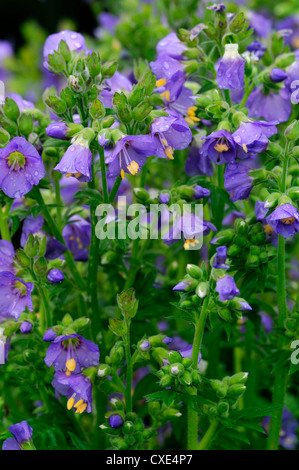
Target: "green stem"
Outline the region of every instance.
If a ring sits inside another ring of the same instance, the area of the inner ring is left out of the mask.
[[[249,88],[248,87],[239,106],[240,109],[244,107],[250,94],[253,90],[255,86],[255,85],[253,82]]]
[[[11,204],[7,205],[9,206],[3,207],[0,211],[0,227],[1,237],[4,241],[5,240],[11,241],[11,238],[7,220],[9,211],[11,206]]]
[[[196,323],[194,338],[193,342],[192,357],[192,366],[195,370],[197,368],[199,355],[205,326],[208,313],[208,308],[209,296],[206,296],[200,314],[199,319]],[[187,411],[187,420],[188,424],[187,435],[187,450],[196,450],[198,446],[198,415],[196,411],[188,404]]]
[[[52,322],[52,315],[50,306],[46,290],[42,287],[38,287],[38,291],[41,299],[42,301],[43,308],[43,312],[40,312],[40,321],[41,333],[44,334],[47,329],[51,326]]]
[[[126,373],[126,390],[125,395],[126,407],[126,411],[127,413],[132,411],[132,381],[133,371],[131,354],[130,345],[130,321],[128,318],[127,323],[126,345],[125,347],[126,357],[127,366]]]
[[[284,401],[287,386],[288,374],[288,369],[285,365],[276,372],[274,383],[273,397],[272,401],[275,408],[272,415],[270,424],[268,442],[268,450],[278,450]],[[284,323],[287,317],[286,294],[285,258],[285,239],[279,234],[278,245],[278,256],[277,260],[278,264],[278,282],[277,286],[278,304],[278,327],[284,329]],[[286,143],[284,154],[283,169],[281,189],[284,193],[286,190],[286,184],[288,165],[288,143]],[[283,335],[280,335],[278,341],[278,350],[283,350],[285,343],[285,339]]]
[[[211,442],[214,437],[218,427],[218,422],[215,418],[214,420],[212,420],[209,427],[207,431],[201,440],[201,441],[197,448],[199,450],[208,450],[209,446],[210,446]]]
[[[110,203],[113,202],[122,181],[122,180],[121,176],[118,176],[115,181],[109,196],[109,201]]]
[[[55,186],[55,202],[57,207],[56,208],[56,216],[57,226],[60,231],[61,231],[62,226],[62,222],[61,209],[62,203],[60,193],[60,176],[59,172],[55,171],[54,172],[53,174]]]
[[[42,196],[40,191],[38,187],[34,186],[32,190],[35,198],[39,205],[43,206],[43,213],[45,218],[52,233],[56,239],[60,242],[65,245],[65,242],[63,237],[57,226],[51,216],[46,205],[45,204]],[[81,290],[85,290],[85,285],[78,271],[75,263],[71,253],[68,249],[64,252],[64,256],[69,268],[72,273],[74,278],[77,283],[77,285]]]
[[[104,203],[108,203],[109,199],[107,182],[106,169],[105,159],[104,155],[104,151],[103,147],[99,145],[98,147],[99,151],[100,159],[101,171],[102,183],[102,187]]]

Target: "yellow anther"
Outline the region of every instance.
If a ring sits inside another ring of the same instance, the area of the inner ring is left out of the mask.
[[[170,101],[170,92],[171,91],[167,90],[160,94],[160,95],[162,98],[165,97],[166,101]]]
[[[191,245],[191,247],[195,247],[199,242],[197,239],[193,238],[191,240],[187,239],[185,243],[184,244],[184,249],[188,250],[188,248],[189,250]]]
[[[67,404],[67,408],[68,410],[72,409],[72,408],[74,404],[74,397],[72,397],[68,399]]]
[[[264,229],[266,233],[267,234],[269,235],[272,231],[273,233],[273,228],[268,224],[264,226]]]
[[[74,177],[78,178],[82,176],[82,173],[78,172],[74,173],[67,173],[65,176],[68,178],[72,176],[76,176]]]
[[[71,241],[72,241],[76,238],[74,236],[70,236],[69,239]]]
[[[75,359],[71,358],[66,361],[66,367],[68,371],[72,372],[74,371],[76,367],[76,363]]]
[[[247,154],[248,150],[246,144],[243,144],[242,147],[243,149]]]
[[[83,399],[82,399],[78,400],[78,402],[73,406],[76,408],[80,407],[84,402]]]
[[[191,118],[195,116],[195,112],[194,111],[190,111],[188,110],[187,114],[189,114],[187,115],[191,117]]]
[[[131,166],[134,167],[132,168],[136,170],[136,173],[139,169],[139,167],[138,163],[133,160],[131,163]]]
[[[164,151],[164,152],[166,155],[168,159],[173,160],[174,158],[173,154],[174,150],[172,147],[168,146]]]
[[[80,413],[81,414],[86,410],[87,406],[87,405],[88,404],[84,403],[78,407],[76,411],[76,413]]]
[[[161,141],[162,145],[167,146],[168,146],[168,143],[166,139],[164,138],[162,138]]]
[[[191,116],[189,115],[184,118],[189,125],[193,126],[195,123],[200,121],[200,118],[198,118],[195,116]]]
[[[120,175],[123,180],[125,179],[125,173],[123,169],[121,169]]]
[[[279,220],[284,224],[288,225],[292,224],[295,220],[295,217],[286,217],[288,218],[283,218]]]
[[[197,109],[197,107],[196,106],[192,106],[188,108],[188,111],[196,111]]]
[[[213,148],[219,152],[221,152],[221,153],[225,151],[228,151],[230,147],[226,144],[221,144],[217,143],[215,147]]]
[[[156,87],[158,88],[163,86],[166,85],[166,80],[167,79],[163,78],[156,81]]]
[[[80,178],[82,175],[82,173],[80,172],[78,172],[73,175],[77,178]]]
[[[65,177],[66,176],[68,178],[72,176],[72,173],[66,173]]]

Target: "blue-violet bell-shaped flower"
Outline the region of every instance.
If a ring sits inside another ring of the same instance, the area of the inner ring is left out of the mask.
[[[236,295],[239,295],[239,290],[236,285],[234,280],[232,276],[225,275],[217,280],[216,286],[216,290],[219,294],[219,298],[221,302],[228,300],[232,300]]]
[[[24,445],[28,444],[31,450],[35,449],[31,442],[33,430],[29,425],[27,421],[22,421],[22,422],[9,426],[8,429],[14,437],[6,439],[3,443],[2,450],[23,450]]]
[[[267,222],[273,229],[276,233],[286,238],[294,236],[299,230],[299,214],[297,208],[292,205],[293,204],[283,204],[279,206],[275,209],[273,213],[266,218]]]
[[[243,90],[244,88],[245,59],[242,58],[238,52],[238,44],[225,44],[225,51],[223,56],[219,63],[217,71],[217,81],[219,89],[238,89]]]

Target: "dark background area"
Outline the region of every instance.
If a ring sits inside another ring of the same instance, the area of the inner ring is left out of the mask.
[[[21,27],[24,22],[30,20],[34,20],[39,23],[48,34],[57,32],[57,25],[64,19],[70,19],[75,22],[77,30],[84,34],[87,33],[91,35],[97,24],[96,20],[92,12],[87,0],[8,0],[0,0],[1,10],[1,20],[0,39],[8,39],[18,48],[23,42]]]

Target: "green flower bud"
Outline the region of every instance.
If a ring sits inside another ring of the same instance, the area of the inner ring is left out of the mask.
[[[290,141],[294,141],[298,139],[299,135],[299,121],[297,120],[295,120],[286,128],[285,133],[285,137]]]
[[[149,115],[153,108],[149,104],[148,102],[144,101],[140,103],[133,109],[133,120],[134,118],[137,122],[141,122],[142,121]]]
[[[16,253],[15,258],[17,262],[21,267],[26,268],[30,266],[30,259],[25,253],[22,249],[18,249]]]
[[[62,321],[63,326],[65,327],[69,327],[73,322],[73,320],[70,314],[67,313],[63,318]]]
[[[202,270],[199,266],[192,264],[188,264],[186,268],[186,271],[192,278],[200,280],[202,277]]]
[[[114,261],[116,257],[116,253],[112,251],[108,251],[104,253],[101,258],[101,264],[103,265],[107,265]]]
[[[182,362],[182,358],[181,354],[177,351],[170,351],[168,356],[169,362],[170,364],[174,364],[178,362]]]
[[[294,53],[284,53],[286,54],[282,54],[276,58],[275,62],[275,66],[279,68],[283,68],[283,69],[287,67],[293,63],[296,60],[295,57]]]
[[[198,370],[192,370],[192,374],[191,372],[192,378],[192,382],[196,385],[201,383],[202,381],[201,375],[200,374]]]
[[[3,106],[3,111],[6,117],[11,120],[13,121],[17,121],[18,117],[19,117],[20,113],[19,109],[16,103],[12,98],[8,97],[7,97]]]
[[[105,109],[102,103],[99,99],[96,99],[92,104],[89,110],[90,116],[94,119],[100,119],[104,117],[105,115]]]
[[[37,237],[34,237],[32,233],[30,233],[25,244],[24,250],[26,255],[31,258],[33,258],[38,255],[39,249],[39,241]]]
[[[277,157],[281,155],[282,154],[282,150],[280,146],[277,144],[270,141],[269,141],[267,150],[272,156]]]
[[[190,372],[185,370],[183,374],[180,378],[180,383],[184,385],[188,386],[192,384],[192,376]]]
[[[135,429],[134,424],[130,421],[126,421],[124,424],[122,429],[123,429],[124,434],[129,435],[133,433],[134,433]]]
[[[120,309],[121,309],[124,316],[128,316],[129,318],[133,318],[135,315],[137,311],[138,307],[138,302],[135,297],[135,292],[133,288],[130,289],[125,291],[124,291],[117,295],[117,302]]]
[[[53,96],[48,96],[50,97],[46,99],[45,102],[49,108],[51,108],[54,112],[56,114],[59,116],[59,115],[63,115],[66,111],[67,109],[67,105],[64,101],[57,97]]]
[[[110,405],[113,410],[124,410],[124,403],[119,399],[116,397],[114,397],[110,399],[109,402]]]
[[[183,361],[181,361],[184,367],[187,368],[191,367],[192,363],[192,358],[190,357],[186,357],[181,360]]]
[[[80,318],[75,320],[72,325],[74,329],[78,330],[82,330],[83,329],[90,323],[90,319],[85,317],[80,317]]]
[[[171,385],[173,381],[173,377],[169,376],[171,375],[166,374],[161,378],[160,382],[160,386],[164,388],[167,387]]]
[[[209,283],[207,282],[201,282],[197,285],[196,289],[196,293],[198,296],[198,297],[202,298],[206,297],[209,291]]]
[[[0,129],[0,148],[5,147],[8,143],[10,140],[10,135],[5,129],[1,128]]]
[[[43,257],[41,257],[36,260],[34,264],[34,270],[36,274],[42,275],[46,273],[47,271],[47,262],[45,258]]]
[[[227,308],[220,307],[217,311],[219,316],[225,321],[228,322],[232,321],[231,320],[231,311]]]
[[[220,400],[217,406],[218,410],[220,414],[226,413],[228,412],[230,407],[229,408],[229,403],[225,400]]]
[[[111,372],[111,369],[109,365],[105,364],[100,364],[99,368],[98,369],[97,375],[101,378],[105,378],[109,376]]]
[[[145,91],[146,95],[150,95],[153,91],[156,86],[156,78],[154,74],[150,71],[148,71],[142,78],[139,83],[141,87],[145,89]]]
[[[142,202],[146,202],[149,198],[149,193],[143,188],[134,188],[133,190],[134,194],[138,200]]]
[[[278,200],[278,206],[285,204],[292,204],[292,199],[291,201],[290,197],[285,194],[283,194]]]
[[[237,383],[229,387],[229,391],[228,393],[229,397],[236,398],[237,398],[242,395],[245,391],[246,390],[246,386],[241,383]]]
[[[117,71],[118,65],[117,61],[113,60],[109,61],[108,61],[103,64],[102,67],[101,71],[103,78],[111,78],[115,73]]]
[[[87,67],[89,71],[90,76],[93,78],[99,75],[99,74],[101,70],[101,63],[99,55],[94,52],[92,54],[88,56],[86,63]]]
[[[213,244],[218,245],[224,245],[232,241],[233,237],[234,237],[235,233],[233,229],[227,229],[219,231],[213,239]]]
[[[233,385],[238,383],[243,384],[248,380],[248,373],[246,372],[240,372],[236,374],[234,374],[231,378],[230,376],[229,383],[231,385]]]
[[[161,366],[163,365],[165,359],[166,360],[168,357],[168,353],[166,349],[161,347],[157,347],[153,349],[152,354],[153,359]]]
[[[178,363],[173,363],[170,367],[170,374],[175,377],[179,377],[182,376],[185,370],[183,365],[181,363],[177,362]]]
[[[33,120],[31,116],[30,115],[22,114],[19,121],[19,130],[22,135],[27,136],[32,132],[33,128]]]

